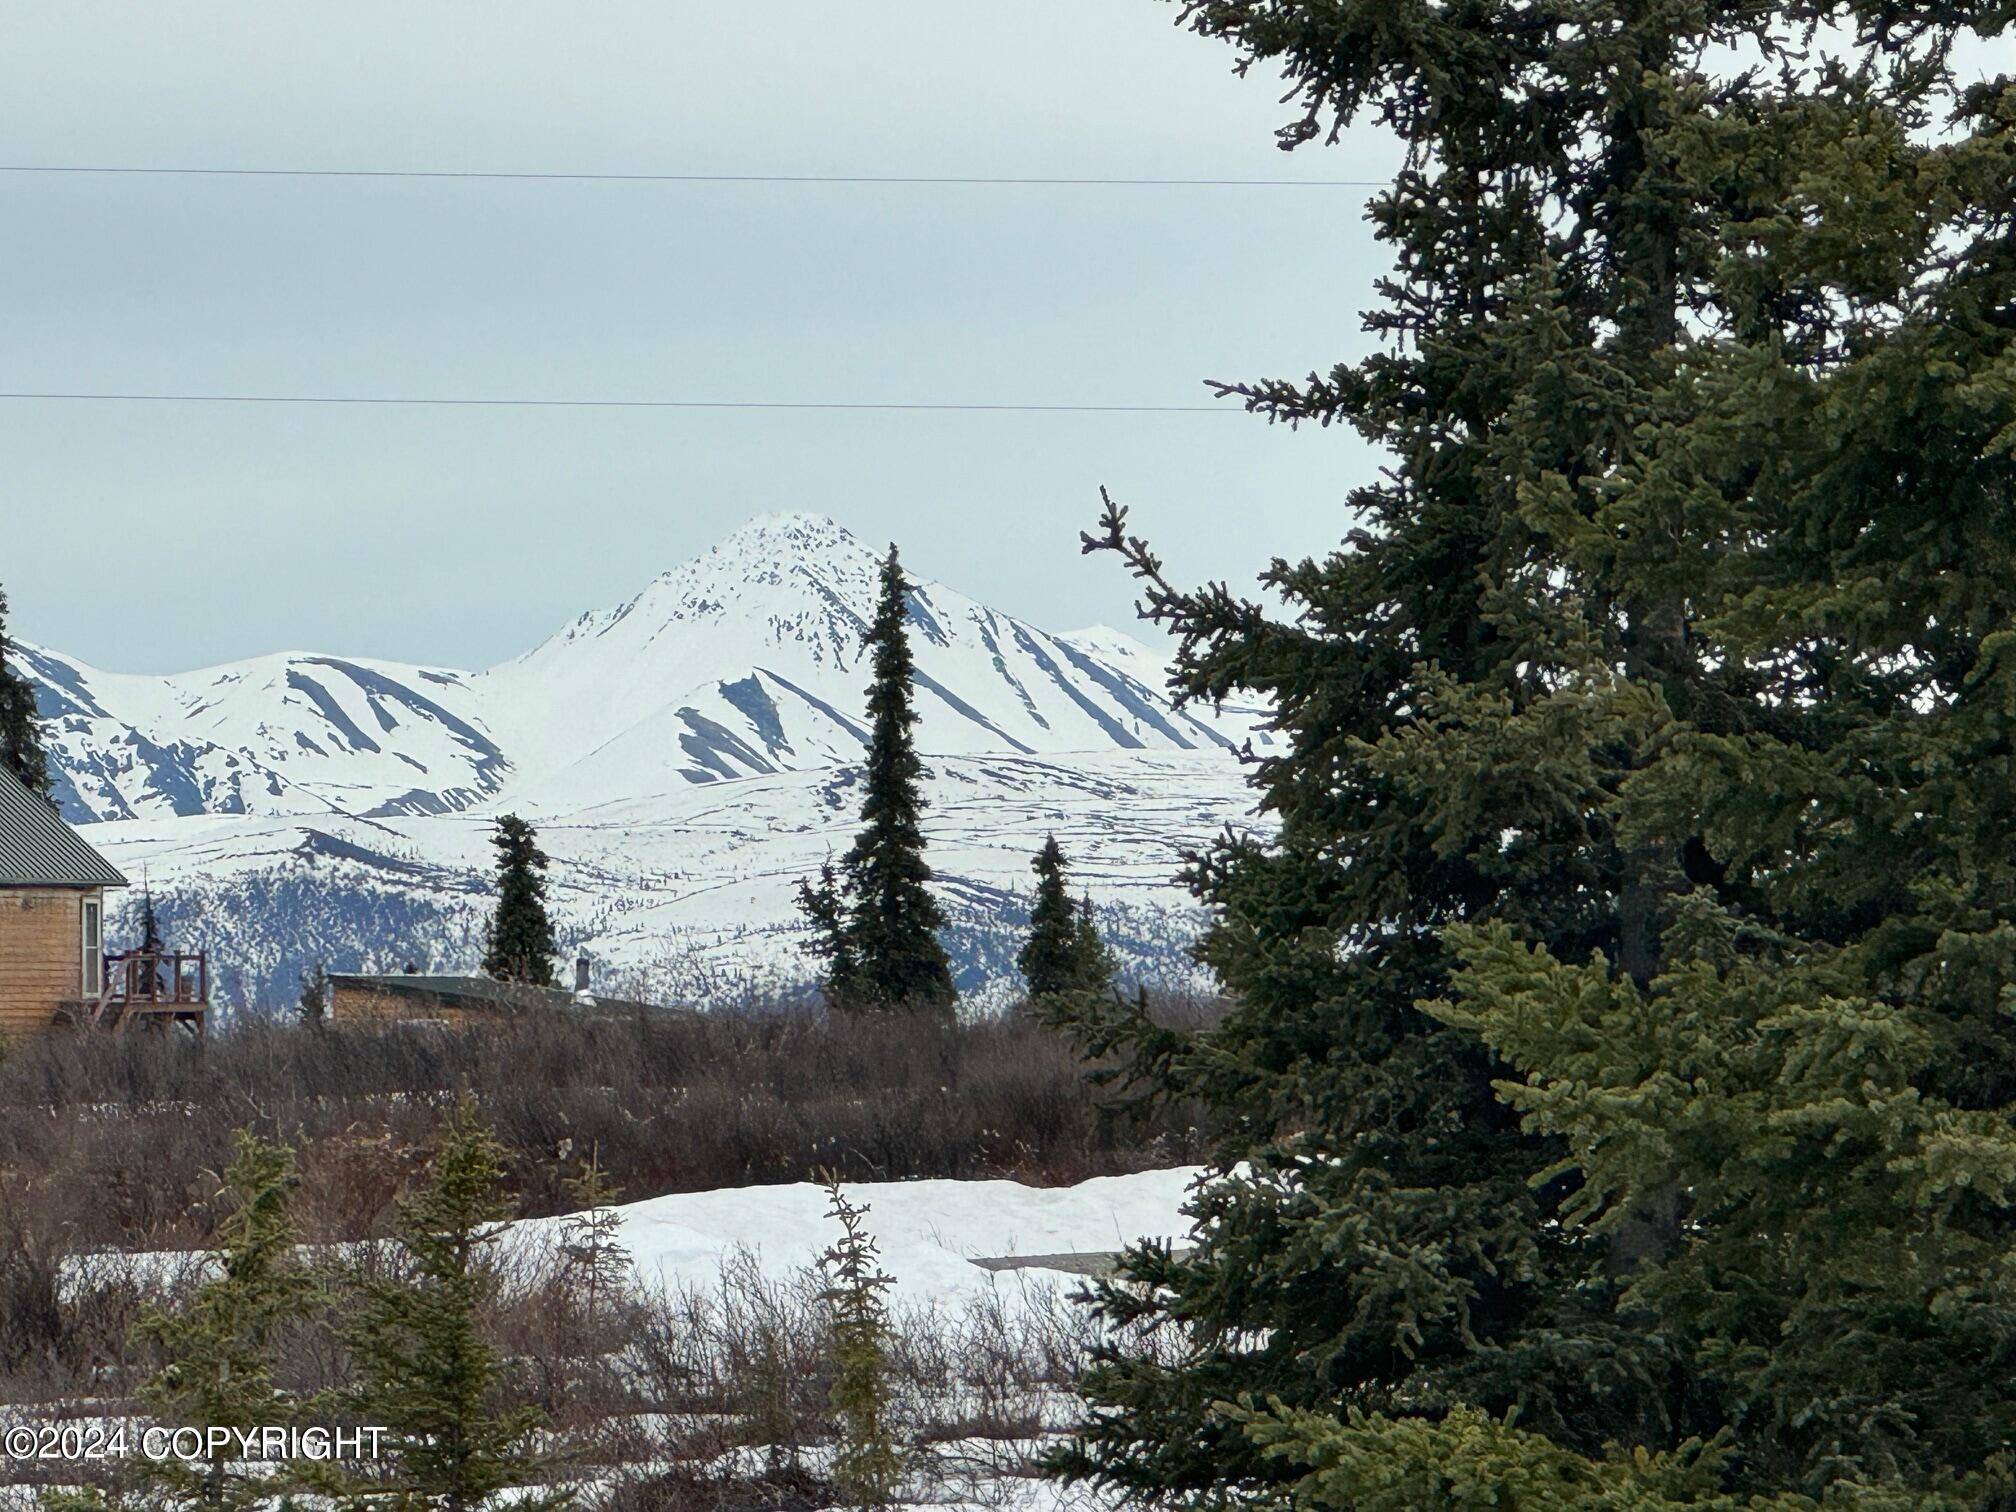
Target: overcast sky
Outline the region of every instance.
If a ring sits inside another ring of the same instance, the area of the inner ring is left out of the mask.
[[[1379,265],[1357,189],[750,186],[28,176],[0,174],[0,390],[1159,404],[1206,402],[1203,379],[1296,375],[1365,349],[1357,316]],[[1133,593],[1114,561],[1075,554],[1103,482],[1129,503],[1179,575],[1248,581],[1271,555],[1323,550],[1342,534],[1341,497],[1374,463],[1355,436],[1285,430],[1239,414],[1062,416],[379,409],[0,402],[0,567],[20,634],[116,670],[170,670],[293,647],[478,667],[518,654],[583,610],[615,602],[760,511],[818,509],[874,542],[897,538],[915,569],[1052,629],[1126,620]],[[581,3],[83,3],[12,7],[0,63],[0,135],[7,163],[628,172],[1362,178],[1391,171],[1394,147],[1370,130],[1339,149],[1278,152],[1278,81],[1232,77],[1230,49],[1179,31],[1156,0],[1029,0],[987,8],[935,0]]]

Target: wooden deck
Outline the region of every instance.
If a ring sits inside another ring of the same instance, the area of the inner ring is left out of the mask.
[[[179,1028],[200,1036],[205,1030],[209,1005],[209,976],[206,952],[135,951],[106,954],[103,960],[103,987],[97,999],[64,1003],[64,1016],[77,1027],[124,1034],[137,1028],[159,1030]]]

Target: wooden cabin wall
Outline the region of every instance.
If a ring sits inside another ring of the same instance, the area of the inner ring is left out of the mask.
[[[49,1030],[60,1003],[77,1000],[82,988],[82,907],[84,900],[101,894],[77,889],[37,888],[0,888],[0,1034],[13,1035]]]
[[[473,1009],[446,999],[431,999],[339,981],[333,983],[327,1012],[332,1025],[380,1026],[398,1023],[434,1023],[460,1028],[487,1021],[494,1022],[497,1016],[494,1010]]]

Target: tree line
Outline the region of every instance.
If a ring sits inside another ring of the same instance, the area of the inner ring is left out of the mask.
[[[933,893],[923,828],[925,767],[915,745],[915,666],[908,639],[908,582],[893,544],[882,564],[876,609],[864,636],[870,679],[865,695],[869,734],[861,770],[861,827],[847,854],[798,886],[798,906],[813,936],[807,948],[822,961],[820,988],[826,1007],[841,1012],[894,1012],[944,1016],[957,1002],[950,958],[941,940],[946,915]],[[550,864],[532,825],[516,815],[504,815],[495,826],[496,896],[482,969],[498,981],[550,988],[555,984],[556,934],[546,903],[545,875]],[[1051,835],[1030,863],[1037,877],[1029,933],[1017,960],[1033,999],[1107,990],[1118,965],[1100,936],[1089,897],[1071,898],[1063,849]]]
[[[862,775],[861,829],[844,858],[799,885],[798,904],[814,935],[811,949],[823,962],[822,990],[828,1005],[846,1011],[947,1012],[957,1000],[948,957],[939,937],[946,916],[928,886],[933,874],[925,858],[923,764],[915,748],[914,663],[908,640],[908,586],[896,548],[892,545],[882,567],[877,605],[865,637],[871,673],[866,703],[870,733]],[[1116,963],[1098,935],[1088,898],[1075,903],[1068,895],[1064,854],[1052,835],[1031,862],[1038,879],[1029,934],[1018,961],[1033,998],[1106,988]]]

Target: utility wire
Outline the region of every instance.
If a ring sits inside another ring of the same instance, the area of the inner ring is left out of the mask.
[[[1005,403],[613,399],[187,393],[0,391],[0,401],[400,406],[703,410],[1154,414],[1238,414],[1242,410],[1222,405],[1058,403]]]
[[[816,174],[536,172],[360,169],[244,168],[25,164],[0,164],[0,173],[22,175],[107,175],[272,178],[546,181],[691,184],[1082,187],[1221,187],[1358,188],[1383,187],[1387,180],[1360,179],[1001,176],[820,175]]]

